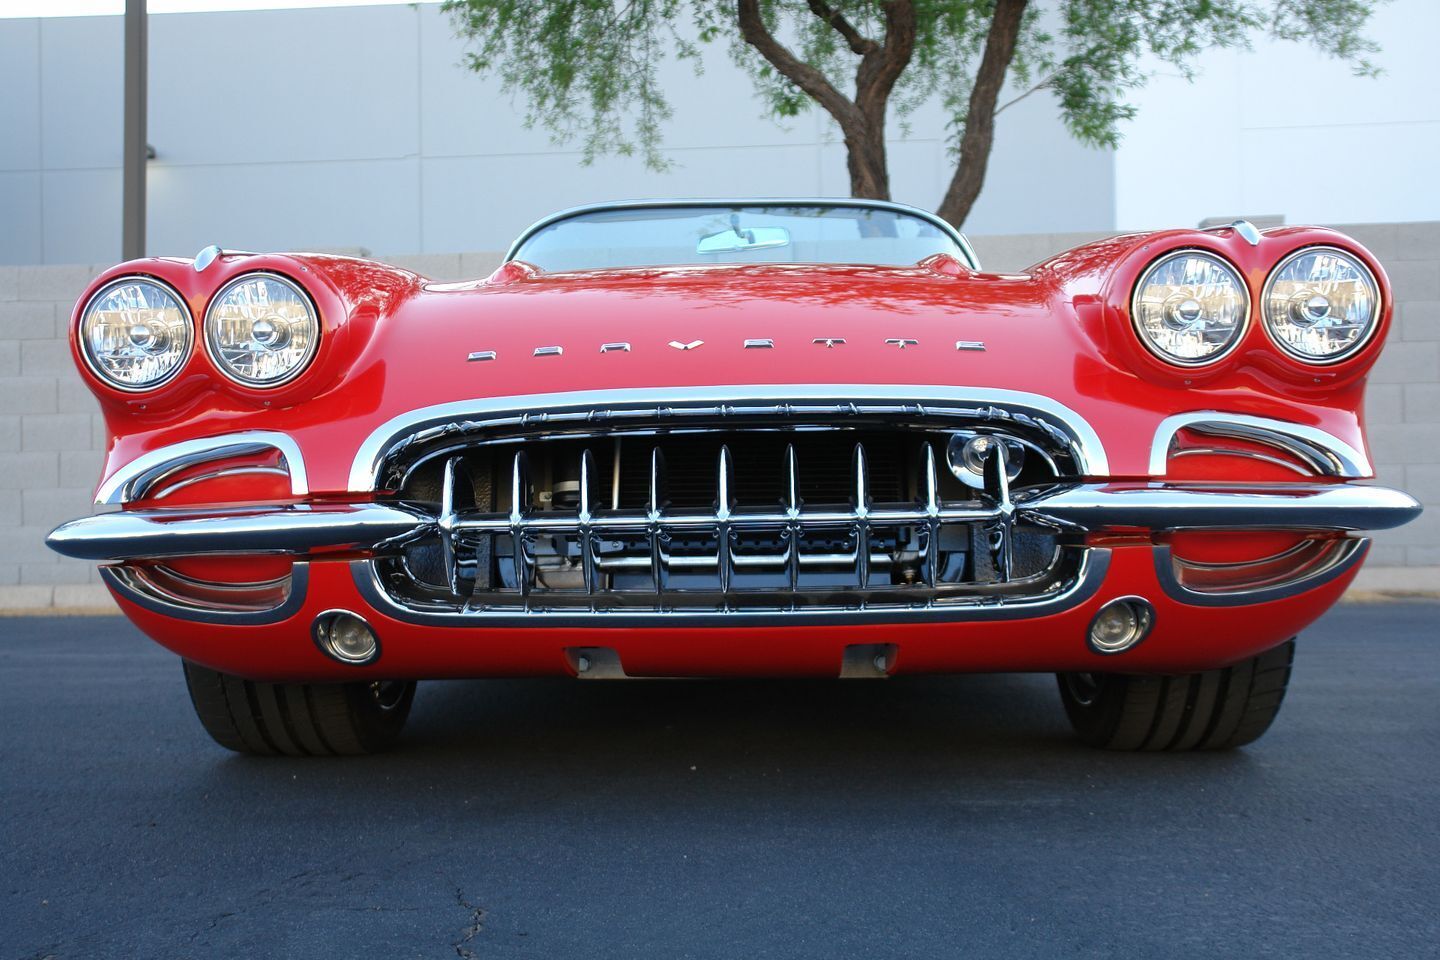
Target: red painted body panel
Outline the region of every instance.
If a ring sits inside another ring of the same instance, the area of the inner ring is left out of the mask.
[[[365,261],[310,255],[225,256],[200,273],[187,261],[153,259],[121,264],[96,278],[91,291],[118,275],[158,276],[182,293],[198,325],[212,294],[237,274],[267,269],[299,280],[317,302],[324,331],[316,358],[307,371],[278,390],[243,388],[219,375],[202,348],[171,383],[147,394],[121,393],[91,379],[111,433],[105,476],[144,453],[183,440],[243,430],[284,431],[302,448],[313,498],[344,497],[357,448],[381,423],[419,407],[478,398],[590,389],[755,384],[758,396],[782,397],[788,383],[948,385],[1028,391],[1073,408],[1098,432],[1115,479],[1145,478],[1155,429],[1167,415],[1200,409],[1257,415],[1318,427],[1364,452],[1361,405],[1364,383],[1391,321],[1391,297],[1383,269],[1364,249],[1330,230],[1291,228],[1266,232],[1255,247],[1230,232],[1179,231],[1117,238],[1078,248],[1017,275],[975,274],[942,257],[913,267],[725,266],[546,274],[511,263],[487,281],[436,285],[408,272]],[[174,620],[125,603],[126,613],[153,638],[185,657],[248,677],[348,679],[367,669],[398,677],[504,675],[567,672],[564,647],[614,646],[631,674],[835,674],[846,643],[897,643],[896,671],[1111,669],[1170,673],[1231,663],[1280,642],[1319,616],[1342,593],[1350,575],[1288,600],[1239,607],[1192,607],[1169,600],[1158,586],[1148,544],[1116,548],[1106,582],[1097,595],[1068,612],[1041,619],[938,624],[823,626],[728,627],[576,630],[420,627],[389,620],[363,603],[343,562],[313,562],[305,609],[286,622],[263,626],[203,625]],[[1273,264],[1295,249],[1323,242],[1359,254],[1381,283],[1382,315],[1370,345],[1345,362],[1318,368],[1290,360],[1270,343],[1258,319],[1260,288]],[[1204,369],[1168,367],[1139,345],[1128,319],[1128,296],[1137,276],[1157,257],[1181,246],[1216,251],[1240,268],[1255,305],[1240,347]],[[383,668],[344,667],[323,657],[307,638],[312,616],[334,606],[360,610],[376,626],[384,645]],[[1083,630],[1101,602],[1130,593],[1150,598],[1158,610],[1154,634],[1118,660],[1088,653]],[[1234,481],[1279,479],[1272,469],[1222,457]],[[1251,556],[1268,541],[1260,534],[1235,541],[1238,554]],[[774,350],[744,350],[745,338],[773,338]],[[629,352],[600,353],[601,342],[629,341]],[[957,351],[956,340],[983,340],[984,352]],[[493,362],[466,362],[469,352],[495,350]],[[564,355],[535,357],[536,346],[563,346]],[[679,352],[667,343],[704,340],[703,348]],[[903,350],[884,344],[887,337],[919,341]],[[844,338],[846,344],[828,349],[815,338]],[[1194,465],[1213,478],[1214,463]]]

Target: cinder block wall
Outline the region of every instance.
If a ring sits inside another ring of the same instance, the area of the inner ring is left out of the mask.
[[[83,287],[106,265],[0,267],[0,610],[111,607],[92,564],[62,559],[43,547],[44,535],[58,523],[92,511],[91,497],[100,469],[105,430],[96,404],[72,366],[66,339],[70,312]],[[1440,591],[1440,223],[1347,225],[1340,228],[1367,245],[1385,265],[1396,291],[1397,317],[1386,352],[1372,377],[1366,406],[1373,455],[1381,482],[1407,489],[1428,507],[1417,523],[1379,535],[1359,585],[1368,589]],[[1101,233],[972,237],[986,269],[1014,271]],[[396,263],[441,281],[486,275],[500,262],[498,252],[388,258]]]

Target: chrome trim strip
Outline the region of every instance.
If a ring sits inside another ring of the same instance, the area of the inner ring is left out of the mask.
[[[1367,554],[1371,542],[1368,537],[1343,541],[1343,546],[1321,567],[1307,571],[1303,575],[1279,584],[1244,590],[1210,592],[1193,590],[1181,584],[1174,570],[1172,550],[1169,545],[1157,545],[1153,550],[1154,566],[1157,578],[1166,594],[1176,601],[1193,606],[1236,606],[1260,603],[1288,598],[1315,589],[1340,577],[1359,565]]]
[[[191,477],[168,486],[160,493],[154,499],[165,499],[177,492],[193,485],[222,477],[228,477],[252,475],[280,476],[289,477],[289,471],[282,467],[251,466],[217,470]]]
[[[292,496],[300,497],[309,494],[308,478],[303,457],[297,443],[286,434],[273,431],[245,431],[171,444],[143,454],[118,469],[100,485],[94,500],[96,505],[120,505],[144,498],[157,483],[176,472],[209,461],[259,452],[269,449],[277,450],[283,458],[290,475]]]
[[[767,609],[631,611],[605,609],[570,612],[558,609],[519,611],[424,611],[398,604],[381,587],[376,563],[362,560],[351,561],[352,578],[367,603],[385,615],[408,623],[447,626],[623,627],[730,626],[773,625],[779,615],[788,623],[850,624],[885,622],[958,622],[980,620],[1006,620],[1048,616],[1074,608],[1094,596],[1104,582],[1110,559],[1109,548],[1095,547],[1083,549],[1073,582],[1061,592],[1011,599],[979,596],[921,604],[901,602],[850,607],[779,607]]]
[[[1364,453],[1329,433],[1317,428],[1276,419],[1215,411],[1195,411],[1169,416],[1158,425],[1151,447],[1149,473],[1154,477],[1165,477],[1170,446],[1182,428],[1209,435],[1247,440],[1279,448],[1312,465],[1318,474],[1349,479],[1373,477],[1373,469],[1368,458]]]
[[[972,270],[980,271],[979,260],[967,238],[952,225],[935,214],[922,209],[895,202],[855,198],[825,197],[811,198],[710,198],[626,200],[595,203],[568,208],[551,214],[533,223],[521,233],[507,251],[505,262],[515,260],[520,249],[534,234],[558,222],[586,214],[615,210],[636,210],[675,207],[715,207],[726,208],[750,206],[821,206],[885,210],[921,219],[935,227],[959,247]]]
[[[250,611],[231,611],[191,606],[161,592],[152,584],[145,580],[138,570],[120,566],[100,566],[99,572],[107,585],[124,599],[152,612],[179,619],[204,623],[256,625],[277,623],[293,617],[303,606],[308,588],[308,563],[294,562],[290,578],[290,589],[284,603],[268,610]]]
[[[784,409],[797,404],[830,403],[849,406],[882,403],[933,405],[993,406],[1038,417],[1071,438],[1082,476],[1108,476],[1108,459],[1099,436],[1077,412],[1045,396],[1003,389],[922,385],[755,384],[696,387],[669,387],[601,390],[480,398],[420,408],[400,415],[376,428],[359,447],[349,474],[348,490],[367,495],[376,489],[385,458],[421,430],[457,421],[528,417],[530,422],[541,422],[550,415],[596,409],[697,408],[743,407]]]

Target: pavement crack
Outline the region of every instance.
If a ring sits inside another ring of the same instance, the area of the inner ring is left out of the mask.
[[[484,928],[485,910],[468,901],[465,897],[463,889],[457,887],[455,893],[457,904],[463,909],[470,911],[469,922],[462,930],[462,937],[453,944],[457,956],[465,960],[472,960],[478,955],[467,946]]]

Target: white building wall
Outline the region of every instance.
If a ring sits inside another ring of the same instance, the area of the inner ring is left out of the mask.
[[[1140,111],[1115,155],[1116,226],[1125,230],[1191,224],[1212,216],[1282,214],[1289,223],[1398,222],[1440,219],[1440,188],[1436,184],[1436,158],[1440,156],[1440,62],[1433,39],[1440,34],[1440,4],[1432,0],[1397,0],[1377,7],[1369,32],[1384,48],[1376,60],[1385,72],[1379,79],[1356,78],[1344,63],[1322,57],[1310,47],[1295,43],[1259,42],[1253,50],[1208,53],[1193,84],[1171,72],[1161,72],[1134,99]]]
[[[668,64],[664,76],[676,116],[665,128],[665,154],[675,169],[656,175],[634,158],[604,158],[586,168],[574,147],[557,147],[545,131],[524,129],[521,107],[460,65],[464,49],[435,5],[151,15],[149,139],[158,153],[149,170],[150,252],[187,254],[211,242],[249,249],[364,247],[377,254],[502,248],[527,224],[560,207],[616,197],[848,194],[843,148],[829,119],[816,109],[783,126],[763,118],[749,81],[718,46],[710,51],[701,78],[688,65]],[[0,263],[104,262],[119,257],[122,26],[119,16],[0,21],[0,221]],[[988,185],[966,228],[988,233],[1107,229],[1114,219],[1110,156],[1067,139],[1045,97],[1030,97],[1000,117]],[[897,199],[932,208],[939,203],[952,171],[942,116],[932,109],[914,117],[908,136],[895,124],[891,146],[892,187]]]

